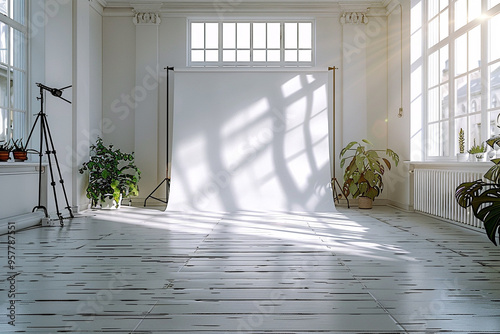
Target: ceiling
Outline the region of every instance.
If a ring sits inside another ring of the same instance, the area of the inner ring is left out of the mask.
[[[300,3],[304,4],[311,3],[350,4],[357,5],[357,4],[370,5],[370,4],[379,5],[389,2],[388,0],[311,0],[307,1],[301,0],[274,0],[270,1],[262,0],[134,0],[130,1],[118,0],[101,0],[104,4],[115,7],[120,6],[133,7],[134,4],[150,4],[187,3],[216,3],[230,5],[230,4],[253,3],[267,3],[271,2],[278,3],[291,3],[295,4]]]

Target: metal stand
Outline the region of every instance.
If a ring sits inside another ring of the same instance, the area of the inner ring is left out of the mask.
[[[335,79],[335,71],[339,68],[333,67],[329,67],[328,70],[333,72],[333,103],[332,101],[333,107],[332,121],[333,123],[332,134],[333,148],[332,146],[333,151],[332,156],[332,175],[331,184],[332,188],[333,200],[340,204],[339,196],[336,190],[336,186],[338,186],[341,193],[345,198],[347,202],[348,208],[350,208],[349,200],[343,191],[343,189],[340,185],[335,175],[336,161],[336,155],[335,144],[336,146],[335,137],[335,129],[336,125],[335,118],[335,106],[336,102],[335,95],[336,91],[335,86],[336,77]]]
[[[166,161],[167,159],[166,175],[159,185],[147,196],[144,202],[144,207],[146,207],[148,198],[151,198],[166,204],[168,203],[169,194],[170,190],[170,183],[168,163],[169,157],[169,71],[174,69],[174,67],[166,67],[165,70],[167,70],[167,75],[166,82],[167,80],[166,93],[166,136],[167,140],[166,149]],[[155,197],[153,195],[166,181],[167,183],[166,201]]]
[[[63,220],[64,218],[60,212],[57,198],[56,183],[54,180],[54,174],[51,155],[53,156],[59,178],[59,183],[61,184],[66,204],[66,208],[69,212],[70,218],[74,218],[74,216],[68,200],[61,171],[59,165],[53,141],[47,119],[47,115],[44,111],[44,90],[48,90],[53,95],[71,104],[71,102],[61,97],[63,90],[72,86],[69,86],[59,89],[50,88],[39,83],[36,84],[40,89],[40,97],[36,99],[41,101],[41,109],[37,116],[29,135],[25,146],[27,146],[32,136],[34,130],[38,122],[40,122],[40,129],[39,158],[38,193],[38,205],[34,207],[33,212],[41,208],[44,212],[46,217],[49,217],[48,212],[46,207],[41,205],[42,173],[42,168],[43,146],[45,144],[46,151],[44,152],[47,154],[49,171],[50,171],[51,184],[53,191],[57,215],[61,226],[64,226]]]

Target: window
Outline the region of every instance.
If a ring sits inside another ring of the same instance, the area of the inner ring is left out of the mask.
[[[17,139],[24,138],[26,133],[27,119],[27,37],[27,29],[25,24],[26,10],[26,2],[22,0],[0,0],[0,142],[6,141],[12,138]]]
[[[205,22],[191,21],[189,35],[189,66],[313,66],[313,22],[309,21],[291,22],[257,22],[245,21]]]
[[[500,109],[495,97],[500,93],[500,47],[497,40],[500,29],[500,0],[412,0],[411,17],[411,103],[412,114],[421,116],[412,118],[412,159],[448,159],[454,157],[458,150],[458,134],[461,128],[466,132],[466,146],[470,147],[474,140],[479,143],[494,135],[500,134],[500,124],[496,124]]]

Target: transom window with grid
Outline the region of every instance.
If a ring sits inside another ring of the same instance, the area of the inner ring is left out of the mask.
[[[313,21],[277,22],[207,22],[191,21],[189,27],[189,66],[312,66],[314,58],[313,39]]]

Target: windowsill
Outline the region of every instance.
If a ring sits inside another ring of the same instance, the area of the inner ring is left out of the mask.
[[[0,162],[0,176],[5,175],[11,175],[32,174],[38,174],[39,166],[39,162],[20,162],[11,161],[7,162]],[[47,165],[47,163],[42,163],[42,173],[44,173],[45,168]]]
[[[421,169],[430,168],[435,169],[458,170],[474,170],[486,172],[493,164],[490,160],[482,162],[473,162],[467,161],[463,162],[455,161],[405,161],[404,163],[409,166],[410,171],[414,169]]]
[[[174,68],[174,72],[295,72],[305,72],[309,73],[314,72],[327,72],[329,68],[325,67],[287,67],[196,67],[195,66],[191,67]]]

